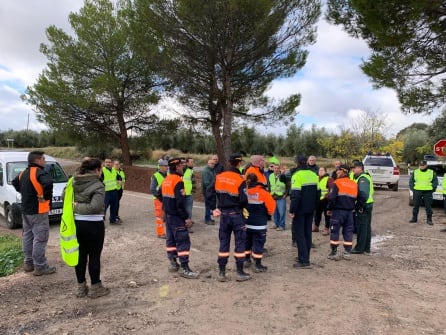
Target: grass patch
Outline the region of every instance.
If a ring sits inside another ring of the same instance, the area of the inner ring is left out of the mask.
[[[8,234],[6,235],[0,235],[0,277],[8,276],[13,273],[19,268],[23,265],[23,260],[22,243],[20,238],[14,235]]]

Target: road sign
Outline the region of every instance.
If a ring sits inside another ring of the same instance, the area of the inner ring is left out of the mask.
[[[438,141],[437,141],[434,146],[434,151],[435,155],[439,156],[446,157],[446,139],[442,139]]]

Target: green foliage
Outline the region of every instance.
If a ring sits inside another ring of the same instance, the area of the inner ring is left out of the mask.
[[[21,249],[21,239],[14,235],[6,235],[0,235],[0,277],[7,276],[15,272],[23,263],[23,253]]]
[[[328,10],[327,17],[333,23],[342,25],[349,34],[355,37],[360,37],[366,41],[372,51],[370,58],[362,65],[362,69],[373,81],[377,87],[388,87],[396,90],[404,111],[417,113],[424,112],[431,112],[446,103],[446,83],[444,79],[446,71],[446,6],[445,1],[441,0],[422,1],[418,0],[327,0]]]
[[[281,0],[277,1],[261,0],[198,0],[194,1],[136,0],[137,16],[133,25],[139,28],[141,50],[146,54],[144,43],[154,34],[161,45],[164,61],[161,65],[163,75],[170,79],[172,92],[187,109],[183,116],[190,124],[202,126],[213,134],[219,156],[224,160],[231,152],[232,125],[238,120],[259,122],[268,120],[284,122],[292,120],[300,100],[300,95],[293,95],[279,102],[270,101],[264,94],[274,79],[292,76],[305,65],[307,51],[303,48],[315,41],[315,25],[320,14],[320,0]],[[244,148],[248,143],[240,143]]]
[[[133,50],[134,42],[130,18],[133,14],[132,3],[128,1],[118,1],[116,7],[108,0],[87,0],[78,13],[71,13],[68,18],[74,34],[70,35],[55,26],[47,28],[48,44],[41,44],[40,50],[48,58],[48,68],[43,71],[34,85],[28,88],[23,98],[36,109],[39,120],[74,140],[78,144],[83,145],[96,137],[100,137],[102,142],[108,142],[113,145],[119,144],[122,150],[123,159],[126,164],[131,164],[127,133],[131,130],[143,132],[157,124],[159,118],[151,112],[151,108],[159,99],[161,81],[156,72],[157,67],[154,61],[157,48],[155,44],[151,45],[152,54],[150,61]]]
[[[404,136],[404,142],[403,153],[402,155],[405,162],[410,163],[415,163],[415,162],[423,159],[423,155],[432,152],[433,143],[431,144],[431,140],[426,130],[413,130],[409,132]],[[423,147],[429,142],[429,148],[426,152],[426,148]]]

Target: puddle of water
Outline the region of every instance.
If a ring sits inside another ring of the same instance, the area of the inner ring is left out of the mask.
[[[377,236],[372,236],[371,243],[371,245],[377,249],[379,249],[379,244],[387,240],[389,240],[393,238],[395,236],[391,235],[375,235]]]

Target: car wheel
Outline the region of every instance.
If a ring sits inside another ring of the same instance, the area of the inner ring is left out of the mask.
[[[21,223],[21,216],[16,213],[13,211],[11,206],[9,205],[8,204],[5,208],[5,214],[6,224],[9,229],[12,229],[20,227]]]
[[[396,192],[397,190],[398,192],[398,183],[396,184],[391,185],[391,189]]]

